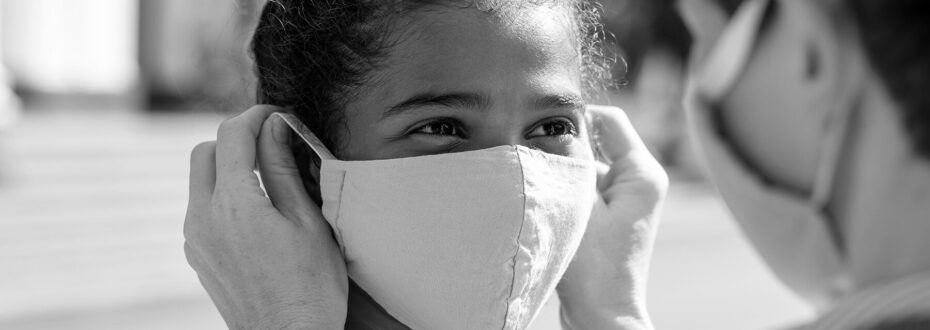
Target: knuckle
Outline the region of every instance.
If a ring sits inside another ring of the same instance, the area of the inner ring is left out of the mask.
[[[651,203],[656,203],[661,202],[665,198],[667,191],[667,187],[660,184],[655,181],[646,181],[645,184],[641,185],[637,191],[637,192],[645,201],[649,201]]]
[[[193,253],[192,248],[189,243],[190,242],[185,241],[183,245],[183,250],[188,261],[189,262],[190,262],[193,256]]]
[[[185,241],[183,248],[186,260],[191,267],[193,269],[197,272],[199,272],[202,266],[200,261],[196,254],[193,250],[192,246]]]
[[[668,174],[666,170],[661,166],[657,164],[652,170],[653,174],[652,176],[654,185],[662,192],[667,192],[670,182]]]
[[[193,148],[191,152],[190,159],[192,164],[196,163],[200,159],[206,158],[215,153],[216,143],[215,141],[205,141],[199,143]]]
[[[650,189],[657,200],[664,199],[669,188],[669,179],[668,174],[663,167],[656,163],[656,164],[646,169],[646,180],[649,184]]]
[[[208,198],[210,199],[205,198],[197,202],[191,201],[188,205],[184,221],[182,227],[182,232],[185,239],[192,242],[199,242],[204,239],[204,235],[209,233],[209,229],[212,225],[216,207],[214,204],[215,197]]]
[[[239,128],[241,120],[239,116],[227,119],[221,122],[217,130],[217,138],[219,139],[225,136],[227,136],[234,132]]]
[[[192,157],[196,155],[198,155],[206,153],[210,153],[210,151],[215,149],[215,143],[217,142],[210,140],[212,141],[204,141],[199,143],[192,149],[191,153]]]
[[[194,236],[195,231],[194,227],[195,227],[194,221],[190,211],[189,211],[187,216],[183,224],[182,232],[183,236],[186,241],[190,241],[194,239],[195,235]]]
[[[664,168],[654,159],[650,158],[642,163],[637,171],[637,175],[639,184],[637,190],[640,195],[644,198],[651,201],[658,202],[664,200],[669,188],[670,182],[668,174]]]
[[[201,216],[199,216],[200,212],[193,210],[189,208],[187,215],[183,224],[182,233],[186,241],[196,241],[198,238],[199,229],[202,221]]]

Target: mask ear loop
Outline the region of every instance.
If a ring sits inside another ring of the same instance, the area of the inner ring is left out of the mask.
[[[858,104],[861,88],[865,81],[865,69],[855,63],[849,68],[844,71],[849,73],[837,80],[850,82],[842,85],[834,99],[842,100],[832,107],[826,117],[823,128],[827,133],[822,143],[815,179],[812,187],[811,196],[812,201],[818,205],[825,208],[832,197],[840,161],[850,135],[852,117],[858,116],[859,108]],[[850,51],[851,56],[857,56],[855,51]]]
[[[317,137],[295,116],[293,114],[277,112],[279,113],[273,113],[272,116],[277,116],[283,120],[313,151],[321,160],[337,160],[333,155]]]
[[[833,98],[839,101],[832,107],[824,118],[823,129],[826,133],[821,144],[816,175],[811,191],[811,203],[819,208],[827,221],[834,243],[842,257],[848,257],[847,244],[843,229],[845,225],[849,225],[839,219],[837,214],[831,214],[829,207],[833,200],[844,152],[848,153],[853,136],[853,123],[861,114],[861,97],[863,88],[868,84],[865,58],[861,49],[851,49],[843,52],[842,64],[849,64],[841,72],[846,73],[836,79],[841,82]],[[837,285],[837,290],[841,292],[849,292],[853,286],[852,279],[847,275]],[[853,41],[853,47],[862,47],[855,41],[860,40],[855,29],[849,29],[853,33],[848,39]]]
[[[837,105],[833,108],[827,118],[827,122],[824,126],[824,131],[827,132],[822,143],[821,150],[815,175],[815,180],[812,186],[811,195],[812,202],[821,207],[825,207],[830,201],[834,188],[838,170],[838,166],[841,161],[845,142],[849,139],[851,117],[856,116],[858,107],[851,100]],[[840,94],[840,98],[856,98],[849,92]]]
[[[304,143],[310,150],[305,147],[301,147],[299,142],[292,139],[291,145],[295,159],[300,164],[305,164],[309,163],[313,166],[298,165],[302,181],[310,196],[317,205],[322,205],[320,179],[320,170],[322,166],[323,160],[337,160],[332,154],[324,145],[297,117],[292,114],[278,112],[271,115],[277,116],[287,124],[292,130]]]
[[[861,110],[859,105],[861,88],[865,83],[865,69],[853,61],[853,65],[847,70],[848,74],[838,80],[850,82],[841,86],[834,99],[841,100],[829,110],[824,122],[823,129],[826,133],[822,142],[814,181],[811,191],[811,203],[819,208],[827,220],[833,239],[838,251],[845,257],[847,252],[845,236],[843,234],[843,222],[838,219],[836,214],[830,214],[828,208],[833,198],[837,179],[844,151],[848,151],[852,133],[852,122]],[[851,279],[846,279],[847,283],[842,283],[847,287],[851,287]]]

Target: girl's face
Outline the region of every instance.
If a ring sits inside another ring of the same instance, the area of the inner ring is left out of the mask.
[[[387,57],[358,95],[346,108],[346,125],[349,133],[342,136],[341,158],[345,160],[387,159],[482,149],[502,145],[521,145],[554,154],[593,160],[582,95],[581,70],[573,36],[574,30],[566,9],[541,7],[532,9],[522,9],[520,13],[506,18],[472,9],[437,6],[418,11],[394,25],[402,36],[389,48]]]

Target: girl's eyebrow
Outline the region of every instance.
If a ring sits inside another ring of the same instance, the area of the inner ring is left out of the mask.
[[[490,107],[490,98],[484,95],[476,93],[446,93],[442,94],[428,93],[422,93],[414,96],[389,108],[382,114],[381,119],[396,116],[418,108],[430,106],[441,106],[450,108],[479,110],[484,111]]]
[[[545,95],[537,99],[534,103],[535,109],[550,109],[567,108],[575,110],[581,110],[585,109],[586,105],[585,101],[581,96],[572,94],[552,94],[548,95]]]
[[[422,108],[432,106],[440,106],[455,109],[485,111],[490,108],[491,102],[488,96],[478,93],[462,92],[464,93],[446,93],[442,94],[432,93],[426,93],[418,94],[389,108],[382,113],[381,120],[401,115],[419,110]],[[566,94],[549,94],[543,95],[535,99],[532,103],[534,108],[539,110],[552,109],[565,109],[575,111],[583,111],[585,108],[585,101],[581,96],[570,93]]]

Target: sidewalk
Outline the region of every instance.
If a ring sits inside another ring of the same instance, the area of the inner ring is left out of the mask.
[[[213,115],[168,114],[151,115],[130,111],[64,111],[29,112],[10,130],[0,134],[0,329],[220,329],[226,327],[184,260],[181,231],[186,205],[189,150],[198,142],[213,139],[220,117]],[[666,209],[654,258],[649,291],[650,310],[658,329],[757,329],[794,323],[810,316],[811,311],[776,283],[739,235],[717,199],[701,184],[675,182]],[[558,329],[557,304],[551,303],[537,321],[533,329]]]

